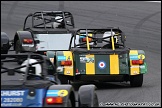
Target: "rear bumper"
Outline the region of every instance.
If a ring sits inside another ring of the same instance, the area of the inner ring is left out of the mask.
[[[129,79],[129,75],[77,75],[79,76],[75,76],[74,81],[96,81],[111,82],[117,82],[128,81]]]

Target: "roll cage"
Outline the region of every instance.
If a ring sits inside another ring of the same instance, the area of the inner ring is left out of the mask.
[[[80,29],[76,30],[73,34],[74,40],[73,38],[74,42],[74,48],[87,48],[87,50],[90,50],[90,47],[95,48],[103,48],[105,47],[108,48],[105,46],[109,44],[111,46],[112,50],[115,50],[115,46],[122,48],[125,48],[125,43],[126,37],[124,33],[125,32],[122,32],[119,28],[111,27],[107,27],[109,28],[99,29]],[[104,37],[103,36],[105,32],[110,32],[111,34],[110,36]],[[80,39],[81,38],[85,38],[86,41],[85,42],[81,42]],[[118,42],[114,42],[114,37],[117,37],[118,38]],[[102,44],[103,42],[107,43],[102,46],[102,45],[99,46],[98,44]],[[79,38],[79,42],[76,42],[76,40],[78,40]],[[90,46],[90,43],[94,43],[92,44]],[[70,49],[73,47],[68,48]],[[89,35],[90,33],[91,35],[91,36]],[[109,40],[109,41],[107,40],[108,38]],[[115,34],[112,33],[114,32]],[[88,40],[90,39],[91,41]],[[71,44],[70,46],[72,46]]]
[[[40,12],[30,13],[25,19],[24,23],[23,30],[27,30],[31,28],[49,29],[52,28],[51,23],[55,22],[60,23],[62,23],[65,27],[63,28],[68,29],[73,28],[75,27],[74,22],[74,20],[72,14],[70,12],[60,11],[44,11]],[[27,27],[27,21],[31,18],[32,21],[30,22],[32,23],[30,27]],[[55,19],[56,17],[60,17],[59,19]],[[64,22],[59,22],[59,20],[61,20]]]
[[[9,75],[7,76],[14,76],[16,72],[17,73],[25,75],[24,76],[24,80],[23,78],[24,83],[28,80],[27,77],[30,76],[38,77],[43,80],[46,80],[48,75],[50,74],[48,74],[48,70],[50,70],[55,71],[53,65],[50,61],[46,56],[43,56],[39,54],[33,54],[27,53],[29,54],[23,53],[25,54],[1,54],[1,57],[3,57],[8,58],[3,60],[1,59],[1,74],[6,73]],[[31,59],[36,59],[37,61],[37,62],[29,64],[29,61],[26,65],[18,66],[17,66],[13,68],[9,68],[5,66],[4,67],[4,63],[8,63],[11,62],[9,63],[17,62],[17,59],[18,57],[25,58],[28,60]],[[32,71],[33,67],[32,66],[36,64],[40,64],[42,68],[41,76],[34,74],[33,69]],[[26,67],[26,72],[19,70],[23,68]],[[52,82],[56,84],[58,83],[54,81],[53,81]],[[55,75],[54,77],[56,77]]]

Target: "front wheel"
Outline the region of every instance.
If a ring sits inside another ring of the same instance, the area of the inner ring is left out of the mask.
[[[143,74],[138,74],[140,75],[136,75],[130,76],[130,85],[133,87],[141,87],[143,83]]]

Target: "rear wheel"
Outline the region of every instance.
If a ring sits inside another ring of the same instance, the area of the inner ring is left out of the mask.
[[[16,42],[15,49],[15,54],[19,54],[21,52],[20,41],[21,40],[17,40]],[[20,64],[22,64],[23,63],[23,59],[22,59],[18,57],[17,59],[17,63]]]
[[[94,101],[90,104],[92,105],[82,103],[79,98],[79,107],[99,107],[99,104],[97,94],[95,92],[94,97],[92,101]]]
[[[78,92],[79,95],[78,96],[79,107],[99,107],[99,104],[97,95],[95,91],[94,86],[93,88],[89,86],[92,86],[90,85],[83,85],[87,87],[83,87],[81,86]]]
[[[98,98],[96,93],[94,93],[94,103],[93,107],[99,107],[99,105]]]
[[[67,107],[72,107],[72,104],[70,99],[69,98],[67,105]]]
[[[136,75],[130,76],[130,85],[133,87],[141,87],[143,83],[143,74],[138,74],[140,75]]]

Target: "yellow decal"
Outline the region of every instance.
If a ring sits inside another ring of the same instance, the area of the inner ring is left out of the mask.
[[[86,39],[87,45],[87,50],[90,50],[89,42],[88,37],[87,35]]]
[[[86,62],[86,74],[95,74],[95,63],[94,65],[95,62],[96,61],[92,62]],[[93,58],[94,60],[94,55],[86,55],[86,58]]]
[[[110,55],[110,74],[119,74],[119,60],[118,55]]]
[[[112,50],[115,50],[114,44],[114,40],[113,36],[111,36],[112,44]]]
[[[137,58],[141,59],[145,59],[145,56],[142,54],[141,54],[137,56],[139,57]]]
[[[68,95],[68,91],[66,90],[59,90],[58,92],[58,96],[64,97]]]
[[[139,65],[134,65],[132,64],[132,60],[130,60],[130,75],[135,75],[139,74]],[[136,50],[130,50],[130,55],[138,55],[138,51]]]
[[[88,36],[92,37],[92,34],[90,33],[89,32]]]
[[[64,66],[64,75],[68,75],[73,76],[74,75],[73,72],[73,65],[72,52],[68,51],[63,51],[64,56],[66,56],[66,60],[71,60],[72,61],[72,65],[70,66]]]

